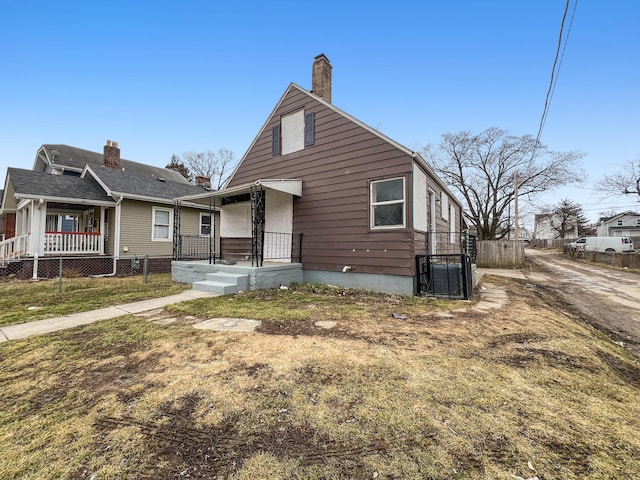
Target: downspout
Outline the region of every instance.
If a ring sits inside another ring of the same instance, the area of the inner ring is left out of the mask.
[[[112,273],[108,274],[98,275],[94,275],[92,276],[98,278],[107,277],[111,277],[116,275],[117,271],[117,263],[119,255],[120,245],[120,231],[121,209],[121,205],[123,198],[122,194],[117,201],[115,207],[115,219],[114,248],[113,269]]]

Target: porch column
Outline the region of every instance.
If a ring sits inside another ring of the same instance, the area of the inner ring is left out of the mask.
[[[45,248],[44,242],[46,227],[46,214],[47,204],[42,200],[32,200],[29,210],[30,216],[30,223],[31,241],[29,247],[31,255],[43,256],[45,252]]]
[[[105,212],[106,208],[102,205],[100,208],[99,230],[100,234],[99,245],[99,254],[103,255],[105,252],[105,247],[104,249],[105,243]]]
[[[251,206],[252,228],[252,266],[262,267],[263,263],[264,243],[265,206],[265,190],[252,185],[250,193]]]

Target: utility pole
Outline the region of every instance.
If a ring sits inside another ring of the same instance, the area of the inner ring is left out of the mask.
[[[518,221],[518,173],[516,172],[514,177],[515,181],[515,197],[514,214],[515,224],[514,228],[515,240],[519,240]]]

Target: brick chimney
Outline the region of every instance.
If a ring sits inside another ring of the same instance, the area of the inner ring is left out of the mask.
[[[195,185],[201,187],[206,188],[210,188],[210,178],[209,176],[201,175],[197,175],[195,178]]]
[[[331,103],[331,99],[332,81],[331,77],[332,71],[332,67],[327,57],[322,53],[315,57],[312,69],[312,92],[321,97],[328,102]]]
[[[106,144],[104,147],[104,158],[103,162],[106,167],[118,169],[120,168],[120,150],[118,146],[118,142],[107,140]]]

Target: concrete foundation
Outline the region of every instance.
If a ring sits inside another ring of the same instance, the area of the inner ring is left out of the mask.
[[[310,270],[304,270],[304,282],[309,283],[322,283],[347,288],[364,289],[373,291],[393,294],[414,295],[415,289],[415,278],[411,276],[407,276],[376,274],[371,274],[352,272],[334,272]]]
[[[172,279],[177,282],[190,283],[201,282],[207,280],[206,274],[222,272],[232,274],[248,276],[248,286],[249,290],[276,288],[283,285],[288,286],[295,283],[303,283],[302,265],[298,263],[266,263],[261,267],[254,267],[244,264],[229,265],[217,264],[210,264],[206,262],[190,261],[172,261]]]

